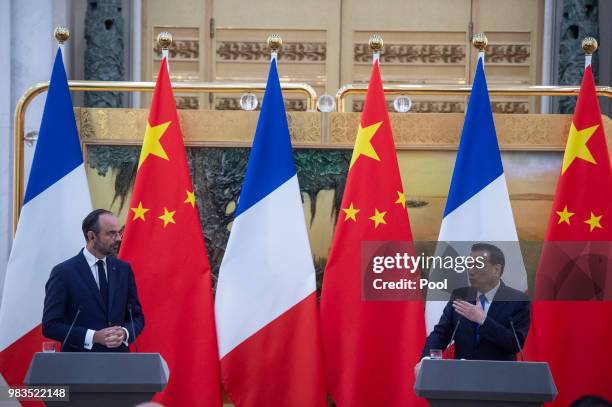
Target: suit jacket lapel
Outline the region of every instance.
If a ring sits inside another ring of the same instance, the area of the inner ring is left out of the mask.
[[[458,318],[462,319],[461,326],[462,327],[458,329],[468,330],[468,335],[470,339],[470,349],[475,349],[477,345],[475,340],[476,334],[475,327],[475,323],[471,321],[464,317],[458,316]],[[472,304],[476,304],[476,297],[477,291],[472,287],[468,287],[464,298],[460,298]]]
[[[106,310],[102,296],[94,278],[91,269],[86,260],[83,254],[82,250],[80,254],[81,255],[77,256],[78,262],[78,266],[79,272],[81,276],[86,283],[92,295],[96,300],[102,311],[106,313]]]
[[[466,319],[467,323],[468,321],[470,326],[471,331],[471,335],[470,335],[473,346],[472,348],[474,349],[478,346],[479,342],[476,341],[476,323],[468,320]],[[467,300],[473,305],[478,303],[477,295],[477,291],[474,287],[470,287],[469,291],[468,298]]]
[[[502,307],[505,306],[508,299],[506,293],[506,287],[504,283],[500,279],[500,285],[497,291],[489,308],[487,315],[492,315],[490,316],[495,317]],[[497,318],[493,318],[501,322]]]

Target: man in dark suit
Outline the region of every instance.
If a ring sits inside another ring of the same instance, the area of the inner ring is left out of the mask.
[[[444,310],[439,322],[427,338],[422,353],[422,358],[429,357],[431,348],[445,350],[450,343],[453,332],[456,328],[454,340],[455,346],[454,359],[495,360],[516,360],[516,354],[520,351],[510,324],[514,325],[521,349],[526,339],[530,324],[530,302],[527,295],[505,285],[501,279],[506,261],[503,252],[496,246],[484,243],[479,243],[472,246],[471,257],[476,258],[481,255],[484,264],[482,268],[473,267],[468,272],[470,287],[456,289]],[[420,361],[415,368],[415,373],[419,373]]]
[[[54,267],[47,282],[42,323],[43,336],[63,342],[68,332],[70,325],[80,311],[63,351],[129,352],[128,346],[142,330],[144,326],[144,318],[138,298],[134,275],[129,264],[114,257],[117,253],[121,240],[121,233],[118,220],[111,212],[101,209],[92,211],[83,221],[82,229],[87,245],[75,256]],[[130,316],[130,310],[133,317],[133,325]]]

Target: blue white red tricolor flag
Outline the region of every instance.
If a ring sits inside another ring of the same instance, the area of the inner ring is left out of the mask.
[[[273,59],[253,144],[235,217],[220,270],[215,305],[222,383],[235,406],[325,406],[326,402],[322,351],[317,306],[315,272],[309,244],[296,170],[275,59]]]
[[[527,290],[527,277],[519,245],[503,166],[492,114],[484,68],[484,62],[481,56],[478,63],[470,97],[441,228],[438,241],[445,242],[445,250],[453,250],[453,245],[467,246],[455,249],[468,252],[460,255],[468,255],[470,243],[487,242],[500,246],[505,255],[506,264],[502,278],[505,284],[521,291]],[[431,332],[439,320],[446,301],[426,301],[426,318],[427,332]],[[459,287],[468,285],[467,272],[455,277],[464,281],[449,281],[449,286]],[[448,273],[437,275],[433,272],[428,278],[435,280],[449,277]]]
[[[7,268],[0,312],[0,372],[8,384],[21,385],[34,353],[40,351],[42,342],[41,321],[46,281],[53,266],[75,255],[84,245],[84,238],[81,232],[81,221],[92,209],[91,201],[73,109],[60,47],[57,53],[52,73],[38,138],[18,225]]]

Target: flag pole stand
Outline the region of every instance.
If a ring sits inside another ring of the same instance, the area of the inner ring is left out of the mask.
[[[592,59],[592,55],[596,52],[598,48],[598,44],[597,40],[593,37],[587,36],[582,41],[581,46],[585,54],[585,68],[591,65]]]

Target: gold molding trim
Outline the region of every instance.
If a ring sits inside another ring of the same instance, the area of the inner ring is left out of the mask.
[[[240,105],[239,98],[225,97],[219,97],[215,99],[215,110],[242,110]],[[287,112],[292,111],[307,111],[307,105],[305,100],[301,99],[293,99],[285,98],[284,101],[285,109]],[[261,108],[261,104],[259,102],[256,110],[259,111]]]
[[[417,100],[413,100],[410,113],[463,113],[465,110],[465,103],[460,101]],[[352,101],[352,112],[360,112],[363,110],[364,100],[361,99]],[[394,104],[392,100],[387,100],[386,103],[388,112],[395,112]]]
[[[250,111],[190,110],[178,110],[179,119],[185,143],[217,142],[226,143],[251,142],[256,128],[259,112]],[[140,145],[143,136],[149,109],[132,109],[114,108],[110,109],[96,108],[75,108],[80,137],[83,142],[90,143],[115,143],[132,142]],[[321,144],[322,125],[321,114],[313,112],[288,112],[287,116],[292,142],[312,145]]]
[[[572,115],[512,114],[494,114],[495,126],[500,145],[501,151],[564,151],[571,123]],[[462,113],[425,113],[419,114],[389,113],[397,150],[457,150],[465,115]],[[357,112],[343,113],[335,112],[329,114],[329,120],[330,144],[340,147],[352,148],[360,122],[361,113]],[[605,132],[609,134],[612,130],[612,119],[603,115]],[[608,148],[612,151],[612,139],[608,139]]]
[[[460,101],[449,101],[413,100],[410,113],[465,113],[465,103]],[[491,106],[493,113],[506,114],[529,114],[529,102],[525,101],[492,101]],[[352,112],[360,112],[363,110],[364,100],[354,100],[352,103]],[[386,100],[387,112],[396,112],[392,100]]]
[[[186,145],[250,146],[256,128],[259,112],[250,111],[179,110],[179,120]],[[571,123],[571,115],[512,114],[495,114],[494,118],[501,149],[527,151],[563,151]],[[431,113],[413,114],[389,113],[397,150],[425,149],[442,150],[457,150],[465,115],[462,113]],[[86,144],[136,145],[141,144],[149,109],[91,108],[74,108],[81,141]],[[329,113],[326,121],[321,112],[288,112],[287,116],[292,142],[304,147],[329,148],[352,148],[360,121],[360,113]],[[612,119],[603,115],[605,131],[612,132]],[[330,137],[327,142],[322,135],[329,131]]]
[[[491,101],[492,109],[493,113],[508,114],[529,114],[529,102],[525,101]]]

